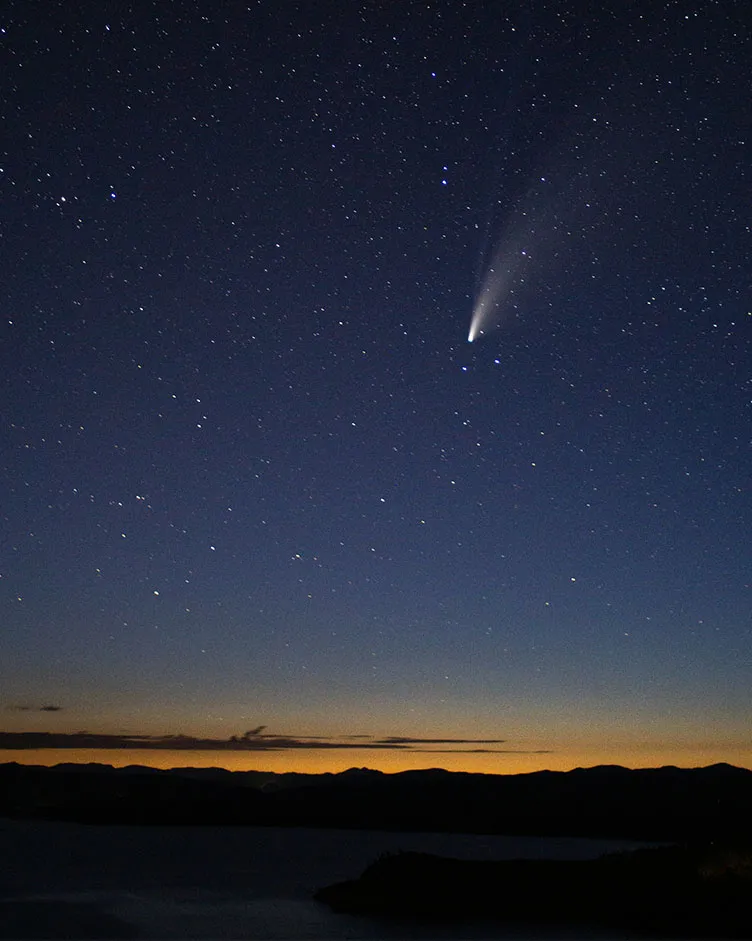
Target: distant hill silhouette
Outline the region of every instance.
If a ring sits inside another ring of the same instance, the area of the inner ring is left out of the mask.
[[[104,823],[185,824],[232,824],[559,836],[576,836],[673,841],[752,837],[752,771],[721,764],[695,769],[664,768],[631,770],[616,766],[511,775],[497,775],[427,770],[387,774],[366,769],[351,769],[343,773],[315,775],[185,768],[166,771],[137,766],[115,769],[106,765],[63,764],[50,768],[13,763],[0,765],[0,815]]]
[[[390,854],[369,865],[359,878],[320,889],[314,897],[337,912],[420,919],[435,923],[458,922],[481,918],[502,924],[619,930],[657,937],[707,938],[749,938],[749,902],[752,891],[752,854],[733,853],[674,847],[665,847],[614,854],[587,861],[534,860],[474,861],[445,858],[423,853]]]

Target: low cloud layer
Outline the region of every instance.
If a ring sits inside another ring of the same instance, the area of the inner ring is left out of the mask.
[[[279,735],[264,732],[267,726],[259,726],[238,736],[234,735],[227,739],[200,738],[178,734],[157,736],[133,734],[100,734],[83,731],[71,733],[33,732],[0,732],[0,750],[55,749],[140,749],[236,751],[277,751],[303,749],[332,750],[358,749],[428,753],[488,753],[511,754],[546,754],[551,752],[473,746],[501,745],[506,741],[502,739],[436,739],[399,736],[378,737],[363,735],[345,735],[338,737]],[[42,711],[54,711],[58,708],[42,707]]]
[[[45,712],[49,713],[62,711],[63,707],[58,705],[49,704],[39,705],[17,704],[13,704],[7,707],[8,711],[25,712]]]

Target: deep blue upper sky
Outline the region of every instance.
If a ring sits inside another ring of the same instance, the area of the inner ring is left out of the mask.
[[[750,423],[751,382],[749,34],[746,3],[714,3],[208,3],[5,5],[2,44],[2,496],[0,682],[6,729],[228,735],[262,723],[285,733],[498,736],[515,748],[628,760],[638,746],[668,758],[752,760],[750,748]],[[494,330],[467,344],[472,306],[498,251],[503,265],[525,253],[525,270],[500,295]]]

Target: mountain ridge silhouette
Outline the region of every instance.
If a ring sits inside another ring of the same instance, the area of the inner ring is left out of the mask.
[[[633,769],[610,765],[506,775],[426,769],[389,773],[357,767],[336,773],[311,774],[296,772],[231,771],[219,768],[178,768],[163,770],[142,766],[81,765],[69,763],[49,767],[11,763],[0,765],[0,816],[74,821],[84,823],[199,824],[318,827],[331,828],[621,838],[643,840],[703,840],[752,835],[747,807],[752,806],[752,771],[724,763],[698,768],[665,767]]]

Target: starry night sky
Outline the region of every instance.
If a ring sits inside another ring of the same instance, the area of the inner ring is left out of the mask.
[[[0,760],[98,760],[335,770],[355,765],[511,771],[593,764],[752,764],[750,418],[752,397],[750,28],[746,2],[286,2],[35,3],[6,3],[2,21],[1,379],[0,729]],[[486,334],[468,344],[470,316],[489,268],[500,263],[513,272]],[[29,749],[31,732],[55,732],[60,750]],[[179,733],[189,754],[169,751]],[[222,746],[251,729],[236,749]]]

